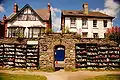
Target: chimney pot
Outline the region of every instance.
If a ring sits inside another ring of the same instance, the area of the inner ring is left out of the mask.
[[[14,13],[16,13],[18,12],[18,7],[17,3],[14,3],[14,9],[13,7]]]
[[[88,11],[89,13],[88,8],[88,3],[84,3],[83,6],[83,10],[84,14],[88,15]]]
[[[51,10],[50,9],[51,5],[50,7],[50,3],[48,3],[48,12],[50,13]]]

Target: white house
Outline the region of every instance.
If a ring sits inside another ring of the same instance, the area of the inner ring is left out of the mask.
[[[30,5],[26,4],[23,8],[19,10],[18,6],[16,3],[14,4],[13,13],[8,17],[7,17],[5,21],[6,21],[5,28],[6,34],[5,32],[6,36],[4,37],[17,37],[19,33],[19,36],[23,35],[22,36],[25,38],[36,38],[38,37],[40,33],[44,32],[44,30],[47,30],[51,28],[51,14],[50,5],[48,2],[48,9],[42,9],[34,10]]]
[[[72,32],[76,32],[82,35],[83,38],[103,38],[105,37],[105,33],[107,28],[111,28],[112,26],[112,20],[114,17],[104,14],[100,12],[95,12],[89,11],[88,7],[88,3],[84,3],[86,4],[83,4],[83,10],[62,10],[61,21],[61,28],[63,32],[68,32],[66,31]]]

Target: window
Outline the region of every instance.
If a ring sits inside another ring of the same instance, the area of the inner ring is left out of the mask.
[[[83,32],[82,35],[83,38],[87,38],[88,32]]]
[[[107,27],[107,20],[103,20],[104,27]]]
[[[40,28],[29,28],[29,38],[37,38],[38,37],[40,32]]]
[[[13,28],[9,28],[8,31],[8,37],[24,37],[24,28],[19,28],[15,27]]]
[[[93,38],[98,38],[98,33],[93,33]]]
[[[28,8],[26,8],[23,12],[22,11],[18,17],[18,21],[37,21],[38,20],[36,15],[33,14],[33,11]]]
[[[88,28],[87,23],[88,19],[87,18],[83,18],[82,21],[82,28]]]
[[[76,19],[77,18],[74,17],[70,18],[71,22],[70,28],[71,27],[72,28],[76,28]]]
[[[97,27],[97,20],[93,20],[93,27]]]

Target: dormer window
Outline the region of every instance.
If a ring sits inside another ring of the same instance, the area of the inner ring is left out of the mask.
[[[76,18],[75,17],[71,17],[70,20],[71,20],[71,24],[70,27],[72,28],[76,28]]]

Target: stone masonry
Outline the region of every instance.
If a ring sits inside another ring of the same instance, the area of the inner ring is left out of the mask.
[[[74,38],[76,37],[72,34],[51,34],[45,35],[46,34],[42,35],[41,36],[39,40],[40,52],[40,61],[39,59],[40,63],[39,61],[40,65],[40,68],[54,68],[52,69],[56,68],[54,66],[54,49],[56,45],[61,45],[65,46],[65,57],[64,61],[65,63],[64,67],[65,69],[68,68],[75,68],[75,44],[79,42],[80,41]]]

